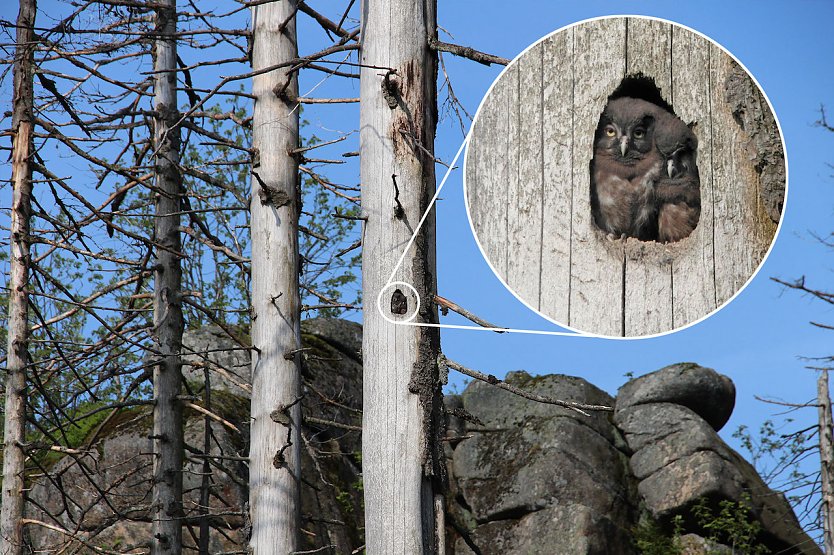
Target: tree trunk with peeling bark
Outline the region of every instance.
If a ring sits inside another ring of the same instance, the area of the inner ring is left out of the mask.
[[[176,124],[179,118],[176,89],[177,29],[176,0],[160,0],[156,11],[154,81],[155,100],[154,134],[155,158],[155,222],[156,262],[154,270],[154,350],[155,364],[153,374],[154,393],[153,430],[154,460],[152,554],[177,554],[182,552],[183,434],[183,409],[180,395],[182,380],[181,342],[183,333],[181,252],[180,213],[182,209],[183,183],[179,167],[180,157],[180,132]]]
[[[437,59],[429,47],[429,38],[436,38],[436,2],[432,0],[365,0],[362,5],[360,142],[363,213],[365,220],[363,243],[364,338],[363,467],[367,553],[436,553],[444,531],[436,523],[435,500],[442,513],[442,498],[436,497],[446,478],[442,457],[438,452],[443,429],[437,361],[439,338],[438,329],[403,324],[437,322],[437,311],[432,299],[436,289],[435,264],[435,229],[433,212],[423,224],[394,275],[395,267],[429,205],[435,188],[433,148],[437,115],[436,91]]]
[[[13,144],[12,165],[11,257],[10,264],[8,335],[4,435],[2,502],[0,508],[0,555],[16,555],[22,552],[22,532],[24,473],[25,454],[22,448],[24,442],[25,424],[26,371],[28,347],[28,307],[27,286],[29,277],[30,247],[29,243],[32,185],[33,121],[34,29],[36,13],[36,0],[21,0],[17,22],[12,123]]]
[[[256,555],[276,553],[287,554],[297,551],[300,522],[300,456],[300,322],[298,228],[300,206],[298,164],[293,152],[299,145],[299,109],[296,99],[298,90],[296,74],[287,67],[257,75],[252,79],[255,102],[253,117],[253,145],[256,151],[252,172],[251,223],[252,357],[251,438],[249,460],[251,534],[250,547]],[[297,58],[295,0],[286,0],[253,6],[253,36],[252,67],[256,71]]]

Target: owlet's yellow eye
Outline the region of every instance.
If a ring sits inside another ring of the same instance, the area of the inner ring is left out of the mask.
[[[616,135],[616,132],[614,128],[610,127],[606,127],[605,130],[606,135],[610,137],[612,137]]]
[[[638,139],[640,139],[644,137],[645,135],[645,131],[642,129],[636,129],[634,132],[634,137]]]

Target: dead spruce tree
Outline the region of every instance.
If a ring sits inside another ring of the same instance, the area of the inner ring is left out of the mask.
[[[391,320],[413,316],[418,300],[407,285],[386,286],[402,250],[412,237],[435,191],[434,142],[437,115],[436,100],[437,58],[429,47],[429,38],[436,35],[436,5],[434,0],[366,1],[362,6],[360,140],[363,215],[365,219],[363,243],[363,334],[364,391],[363,412],[363,470],[365,501],[366,545],[368,553],[434,553],[444,532],[435,524],[434,495],[445,478],[439,441],[442,434],[440,385],[438,379],[439,332],[433,328],[392,325],[377,309],[377,295],[382,294],[379,306]],[[420,300],[427,301],[436,289],[434,217],[429,216],[409,249],[394,279],[411,284]],[[437,322],[436,308],[431,302],[421,302],[415,322]]]
[[[298,147],[299,121],[297,76],[290,63],[297,58],[296,29],[296,1],[290,0],[259,5],[252,7],[253,46],[252,51],[254,109],[252,126],[254,155],[250,212],[252,249],[251,272],[252,310],[252,357],[251,444],[249,457],[251,538],[250,546],[254,554],[289,553],[297,551],[300,520],[300,451],[301,443],[300,324],[298,226],[300,206],[298,164],[292,152]]]
[[[36,0],[21,0],[16,32],[16,49],[14,66],[12,132],[13,137],[12,170],[11,256],[10,261],[8,340],[6,364],[4,442],[3,454],[2,501],[0,505],[0,555],[15,555],[23,552],[22,524],[24,497],[24,466],[26,374],[28,364],[29,322],[28,300],[30,252],[30,223],[32,187],[32,168],[34,123],[33,119],[34,37]]]
[[[177,0],[163,0],[156,7],[154,74],[154,174],[155,186],[154,197],[155,211],[154,230],[155,252],[154,281],[154,312],[153,427],[153,498],[152,511],[153,527],[152,554],[182,553],[183,433],[181,390],[182,378],[181,348],[184,325],[182,307],[182,288],[180,218],[183,194],[182,178],[179,167],[180,149],[179,113],[177,99]]]

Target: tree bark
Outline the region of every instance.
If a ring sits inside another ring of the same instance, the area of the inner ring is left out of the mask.
[[[296,100],[298,90],[296,74],[283,68],[254,76],[253,81],[255,104],[253,118],[253,145],[256,151],[252,174],[251,224],[252,356],[252,373],[250,473],[251,548],[255,554],[288,554],[297,550],[300,524],[300,377],[300,322],[298,228],[300,205],[298,163],[291,153],[299,144],[299,109]],[[253,6],[253,37],[252,66],[255,71],[297,58],[295,0],[286,0]]]
[[[199,522],[198,549],[199,555],[210,555],[209,549],[210,543],[210,503],[211,499],[212,471],[209,457],[212,445],[212,418],[207,414],[203,421],[204,428],[203,433],[203,451],[204,457],[201,472],[202,474],[200,492],[199,510],[200,518]],[[203,405],[207,411],[212,411],[211,396],[211,373],[207,364],[203,370],[205,387],[203,401]]]
[[[437,329],[393,324],[381,315],[396,321],[414,317],[414,322],[437,322],[437,310],[431,299],[436,290],[435,265],[435,230],[433,213],[425,222],[393,279],[412,285],[388,285],[391,274],[432,198],[435,188],[433,147],[437,116],[436,93],[437,59],[429,44],[430,37],[436,38],[436,2],[432,0],[363,0],[361,20],[361,78],[360,141],[363,214],[366,218],[363,243],[364,342],[363,467],[367,553],[435,553],[442,530],[435,530],[433,494],[446,479],[442,459],[437,453],[442,422],[437,363],[439,336]]]
[[[154,77],[155,105],[154,128],[156,157],[155,162],[155,241],[167,249],[157,248],[156,253],[154,292],[154,332],[155,344],[153,433],[154,455],[153,506],[153,529],[152,554],[178,554],[182,552],[183,428],[183,407],[179,397],[182,380],[181,344],[184,325],[181,300],[181,262],[178,254],[181,250],[180,221],[183,187],[179,166],[180,150],[180,133],[176,123],[179,118],[176,90],[177,27],[176,0],[161,0],[156,12]]]
[[[823,524],[824,536],[824,553],[829,554],[834,554],[834,482],[831,481],[834,477],[834,442],[832,442],[832,427],[833,429],[831,402],[829,393],[828,374],[827,370],[821,370],[818,380],[818,399],[819,433],[820,442],[819,444],[821,468],[820,478],[821,488]]]
[[[26,369],[28,355],[28,288],[30,253],[29,241],[32,187],[33,116],[34,28],[36,13],[36,0],[21,0],[17,24],[12,123],[13,144],[12,163],[12,179],[13,193],[11,217],[11,242],[8,332],[4,435],[2,501],[0,505],[0,555],[16,555],[22,552],[22,532],[24,473],[25,454],[22,448],[24,442],[25,423]]]

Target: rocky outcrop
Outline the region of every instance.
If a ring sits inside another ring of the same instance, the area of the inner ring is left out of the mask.
[[[729,378],[694,364],[678,364],[632,380],[621,388],[616,399],[614,424],[623,434],[629,450],[631,473],[637,481],[641,500],[654,517],[668,522],[675,515],[687,516],[692,506],[702,499],[708,499],[715,505],[721,500],[738,502],[748,497],[753,517],[760,522],[763,531],[760,540],[774,553],[820,553],[802,530],[785,498],[769,489],[752,466],[726,444],[716,433],[728,420],[734,404],[735,390]]]
[[[208,372],[211,389],[227,391],[248,398],[251,390],[251,366],[248,345],[249,339],[242,333],[232,336],[217,325],[210,325],[198,329],[188,330],[183,336],[183,378],[188,383],[203,384],[206,379],[205,373]]]
[[[309,350],[304,352],[302,372],[304,391],[302,406],[305,419],[302,455],[302,538],[301,551],[312,551],[326,545],[331,545],[330,554],[350,554],[364,545],[364,522],[361,468],[362,375],[361,354],[361,326],[353,322],[334,319],[315,319],[302,322],[302,345]]]
[[[750,504],[750,516],[764,530],[756,540],[774,553],[821,554],[802,530],[785,498],[767,487],[749,463],[727,446],[716,433],[727,421],[734,405],[735,389],[729,378],[695,364],[677,364],[628,382],[614,399],[579,378],[556,375],[532,377],[522,371],[509,374],[506,381],[527,391],[546,396],[614,407],[614,413],[596,413],[589,417],[562,408],[534,403],[480,382],[471,383],[460,397],[450,401],[475,417],[471,422],[457,426],[453,433],[467,438],[454,445],[449,459],[455,490],[449,516],[455,531],[449,536],[456,554],[528,553],[586,555],[639,554],[632,538],[641,518],[657,519],[670,533],[672,520],[679,515],[684,526],[681,546],[686,554],[721,552],[722,546],[703,540],[707,533],[692,515],[692,507],[703,500],[717,512],[721,501]]]
[[[30,541],[36,551],[47,552],[59,551],[73,538],[84,538],[88,544],[126,551],[147,546],[151,531],[152,442],[149,436],[152,430],[151,409],[144,406],[115,412],[87,446],[46,467],[50,476],[35,480],[28,495],[27,516],[57,528],[30,527]],[[222,418],[226,424],[212,423],[209,453],[217,458],[211,474],[209,513],[223,516],[210,518],[213,528],[209,546],[212,553],[224,552],[241,542],[245,521],[243,509],[247,498],[247,475],[243,457],[247,450],[248,404],[247,400],[219,392],[213,392],[212,412]],[[183,478],[184,492],[183,517],[193,531],[200,526],[200,496],[204,459],[201,455],[207,420],[193,409],[186,409],[184,435],[187,447]],[[186,534],[186,545],[195,546],[191,536]],[[68,531],[72,536],[59,532],[58,528]]]
[[[544,396],[612,407],[613,411],[588,414],[534,402],[481,382],[473,382],[459,395],[446,396],[445,405],[450,414],[445,449],[451,479],[447,500],[447,554],[638,555],[634,532],[647,521],[667,535],[678,525],[677,554],[693,555],[733,551],[704,539],[710,535],[693,515],[693,507],[703,503],[716,512],[722,501],[743,502],[762,531],[757,540],[773,553],[816,555],[822,554],[800,527],[785,498],[769,489],[751,466],[716,435],[732,413],[736,391],[729,378],[695,364],[677,364],[627,382],[614,398],[581,378],[560,375],[532,376],[522,371],[508,374],[507,383]],[[362,383],[361,326],[347,321],[319,319],[302,323],[304,358],[302,514],[303,518],[302,551],[349,555],[364,544],[360,443]],[[150,494],[151,465],[150,414],[147,405],[115,411],[74,453],[38,462],[49,476],[33,477],[26,517],[46,523],[28,538],[36,549],[49,550],[66,544],[68,537],[59,528],[114,551],[147,544],[152,514]],[[211,524],[210,553],[244,551],[248,539],[246,458],[249,442],[249,359],[245,336],[234,338],[214,326],[188,332],[185,374],[189,404],[209,407],[215,416],[209,418],[192,406],[186,410],[185,435],[188,444],[183,519],[190,529],[183,537],[193,547],[201,521]],[[206,439],[210,455],[209,517],[200,515],[200,496],[204,491]],[[211,386],[209,400],[205,394],[206,372]]]

